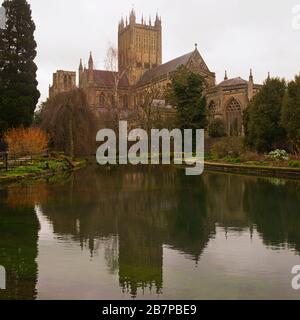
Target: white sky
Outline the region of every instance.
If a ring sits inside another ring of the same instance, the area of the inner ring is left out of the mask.
[[[71,70],[77,70],[80,57],[87,63],[89,51],[93,51],[94,61],[97,68],[103,68],[106,51],[109,42],[116,44],[118,22],[121,16],[128,14],[133,4],[139,21],[142,14],[147,17],[151,14],[154,19],[157,10],[162,17],[163,29],[163,58],[164,62],[193,50],[194,44],[198,42],[198,48],[212,72],[216,72],[218,81],[223,80],[225,68],[229,77],[239,76],[248,79],[249,69],[253,68],[255,82],[263,82],[269,70],[272,76],[278,76],[290,79],[300,71],[300,29],[293,28],[294,8],[300,4],[300,0],[184,0],[134,0],[112,0],[108,1],[98,0],[28,0],[32,7],[33,16],[37,29],[35,34],[38,45],[38,56],[36,60],[39,69],[38,74],[39,87],[44,101],[48,94],[48,87],[52,80],[52,73],[58,69]]]

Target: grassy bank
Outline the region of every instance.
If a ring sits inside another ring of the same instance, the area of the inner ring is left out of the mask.
[[[0,170],[0,183],[14,182],[32,178],[38,178],[42,177],[55,175],[63,172],[75,170],[85,166],[86,161],[81,159],[72,159],[68,157],[61,155],[57,155],[55,156],[43,157],[30,160],[16,166],[10,167],[8,171]]]
[[[205,163],[205,169],[211,171],[215,171],[233,173],[238,173],[251,175],[262,176],[276,177],[283,178],[296,179],[300,179],[300,167],[296,167],[289,164],[285,162],[277,162],[261,163],[253,161],[244,162],[237,162],[224,161],[218,160],[219,161],[206,160]]]

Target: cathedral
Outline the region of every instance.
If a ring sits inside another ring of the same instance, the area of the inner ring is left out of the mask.
[[[133,9],[128,18],[119,22],[118,31],[117,70],[95,70],[92,54],[90,54],[87,67],[80,61],[78,73],[78,83],[76,72],[60,70],[53,74],[53,83],[49,90],[50,99],[57,94],[75,89],[78,85],[86,93],[88,105],[99,119],[109,113],[117,96],[121,114],[127,115],[134,112],[138,107],[145,91],[153,87],[163,87],[167,85],[172,74],[181,66],[185,66],[190,70],[203,76],[205,83],[205,93],[207,98],[209,119],[219,118],[224,121],[228,135],[243,135],[244,130],[242,120],[244,111],[252,97],[257,93],[261,86],[254,83],[251,69],[249,79],[245,80],[240,77],[229,79],[226,71],[224,80],[217,85],[215,73],[210,70],[200,53],[196,45],[193,51],[165,63],[162,62],[162,20],[157,14],[154,22],[143,19],[138,23]],[[166,110],[173,109],[165,103],[164,97],[160,96],[156,100],[160,102],[160,107]]]

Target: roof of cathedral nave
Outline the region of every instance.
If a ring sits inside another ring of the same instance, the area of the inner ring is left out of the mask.
[[[115,78],[112,71],[98,70],[93,70],[94,74],[94,82],[97,86],[104,87],[113,87],[115,84]],[[126,74],[124,74],[123,77],[120,78],[119,85],[122,88],[127,88],[129,87],[129,83],[128,78]]]
[[[194,51],[174,59],[170,61],[158,66],[158,67],[146,71],[139,81],[138,80],[137,86],[141,86],[145,85],[158,78],[172,72],[176,71],[177,68],[182,65],[186,65],[187,64],[194,53]]]
[[[226,87],[242,85],[247,85],[248,83],[249,82],[245,80],[240,77],[235,77],[237,78],[228,79],[223,81],[216,86],[221,87]]]

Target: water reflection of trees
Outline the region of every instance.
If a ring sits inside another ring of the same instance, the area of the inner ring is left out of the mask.
[[[291,181],[287,181],[284,183],[280,183],[280,181],[275,179],[261,179],[259,182],[254,180],[248,181],[246,184],[243,201],[245,211],[250,219],[257,229],[263,239],[265,244],[274,248],[279,248],[288,245],[289,247],[295,249],[300,255],[300,210],[300,186],[299,182]]]
[[[138,288],[155,288],[157,293],[161,292],[163,284],[163,245],[168,245],[192,259],[198,262],[210,239],[216,234],[216,226],[233,229],[240,232],[252,230],[255,226],[267,245],[281,245],[286,243],[300,251],[300,240],[297,232],[300,221],[296,211],[299,206],[299,184],[290,182],[283,185],[272,180],[234,175],[226,175],[215,173],[205,174],[201,177],[185,177],[184,172],[173,168],[145,167],[103,168],[91,167],[78,173],[61,190],[56,188],[52,190],[52,195],[43,205],[43,210],[53,223],[55,232],[61,235],[70,235],[93,253],[100,239],[116,239],[105,242],[105,256],[111,273],[119,269],[119,282],[124,291],[136,297]]]
[[[296,182],[240,176],[215,173],[207,173],[200,177],[187,177],[180,169],[164,167],[137,167],[101,168],[92,166],[78,172],[63,184],[40,184],[36,187],[32,186],[22,187],[22,198],[20,195],[21,189],[15,188],[10,189],[2,196],[4,200],[0,213],[10,223],[20,214],[21,206],[28,213],[27,240],[22,240],[23,234],[19,234],[20,243],[16,247],[23,245],[31,248],[27,264],[36,275],[37,233],[37,220],[34,215],[33,208],[34,203],[40,203],[42,212],[52,221],[54,232],[61,237],[70,237],[93,255],[100,246],[104,247],[104,254],[109,272],[119,274],[119,282],[123,291],[133,296],[137,296],[139,290],[151,290],[158,294],[163,290],[163,246],[166,245],[198,262],[209,241],[216,233],[216,226],[233,229],[239,232],[248,231],[256,228],[266,245],[276,247],[287,245],[300,253],[300,218],[298,214],[300,202],[300,184]],[[13,232],[20,232],[14,225],[15,231],[0,222],[1,230],[8,229],[3,234],[8,239],[13,239]],[[19,263],[21,269],[26,270],[16,252],[12,252],[16,270]],[[37,279],[33,277],[32,284],[27,289],[35,296],[34,285]],[[4,206],[9,206],[9,212],[15,212],[12,216],[4,215]]]
[[[53,224],[54,232],[62,236],[72,235],[73,239],[88,247],[92,254],[99,242],[105,245],[105,256],[112,272],[118,267],[120,284],[123,290],[133,296],[137,295],[138,288],[144,289],[149,288],[157,293],[161,293],[163,278],[163,245],[166,244],[198,260],[209,239],[210,234],[214,232],[214,225],[210,223],[206,213],[206,195],[203,184],[200,178],[187,181],[183,171],[178,174],[178,169],[170,169],[155,167],[134,167],[105,169],[103,168],[91,167],[78,173],[62,188],[51,190],[49,199],[42,202],[42,211],[49,217]],[[118,241],[113,242],[103,240],[117,237]],[[116,264],[116,252],[119,256]]]
[[[16,201],[9,205],[6,200],[10,200],[11,192],[7,190],[0,189],[0,265],[4,266],[6,270],[6,290],[0,290],[0,299],[34,299],[36,296],[37,270],[37,265],[36,260],[38,251],[37,246],[39,225],[33,205],[28,202],[22,205],[16,206]]]

